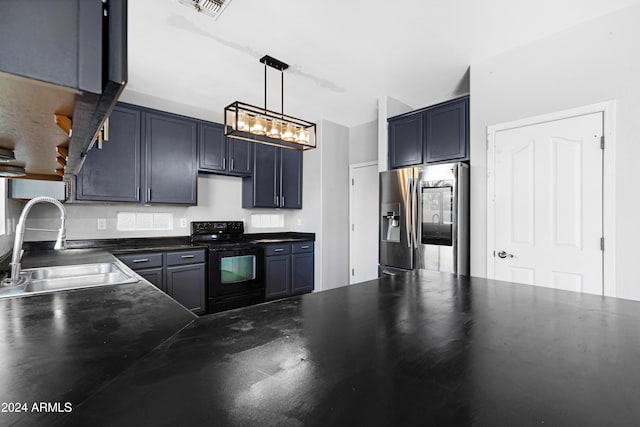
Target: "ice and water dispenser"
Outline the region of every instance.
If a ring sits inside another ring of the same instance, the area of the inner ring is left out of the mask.
[[[380,220],[382,225],[381,238],[383,241],[394,242],[400,242],[400,203],[392,203],[390,204],[383,204],[381,211],[382,216]]]

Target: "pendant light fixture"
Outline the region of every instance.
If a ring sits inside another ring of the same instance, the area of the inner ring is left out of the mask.
[[[265,103],[263,108],[237,101],[224,108],[225,126],[225,136],[231,138],[296,150],[306,150],[316,148],[316,124],[284,114],[284,72],[289,66],[285,63],[267,55],[259,60],[264,66],[265,85],[264,87]],[[267,109],[267,66],[281,71],[281,113],[275,112]]]

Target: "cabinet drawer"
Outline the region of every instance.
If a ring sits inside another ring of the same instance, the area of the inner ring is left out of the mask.
[[[162,253],[158,252],[156,253],[142,253],[130,254],[118,255],[117,257],[129,267],[135,270],[157,267],[163,267]]]
[[[265,247],[265,256],[282,255],[289,254],[290,252],[290,244],[277,244],[273,245],[269,245]]]
[[[201,249],[196,250],[186,251],[171,252],[167,252],[167,265],[169,266],[189,264],[203,263],[205,260],[205,251]]]
[[[290,246],[292,246],[292,253],[298,253],[313,252],[314,248],[314,243],[312,242],[297,242],[299,243],[294,243]]]

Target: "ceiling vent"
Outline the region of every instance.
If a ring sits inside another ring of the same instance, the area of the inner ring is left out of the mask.
[[[194,9],[198,12],[200,12],[213,18],[216,20],[232,0],[177,0],[182,4],[190,7]]]

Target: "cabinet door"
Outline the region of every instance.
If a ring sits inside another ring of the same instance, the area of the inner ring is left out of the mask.
[[[145,167],[146,175],[144,201],[154,203],[196,204],[197,160],[196,150],[197,146],[196,122],[185,118],[155,113],[145,113],[145,139],[146,161]]]
[[[247,141],[230,138],[227,139],[228,153],[228,171],[235,175],[243,175],[247,176],[252,174],[252,143]]]
[[[155,286],[166,293],[167,291],[165,284],[164,275],[164,269],[161,267],[157,268],[152,268],[146,269],[136,270],[137,275],[138,274]]]
[[[226,139],[224,135],[224,129],[222,125],[211,123],[202,123],[198,125],[199,131],[199,150],[198,154],[199,164],[199,170],[206,172],[216,172],[225,171],[226,167],[226,159],[227,155],[226,144]]]
[[[166,268],[166,277],[167,293],[173,298],[185,307],[197,314],[206,313],[205,298],[205,264],[194,264],[185,266],[169,267]]]
[[[314,252],[308,252],[306,253],[300,253],[291,255],[292,261],[292,293],[296,294],[313,291],[314,285]]]
[[[97,93],[102,93],[103,50],[103,3],[95,1],[65,0],[52,1],[48,0],[32,0],[28,1],[0,1],[0,39],[4,41],[0,46],[0,70],[6,72],[56,84]]]
[[[418,113],[388,121],[388,128],[389,136],[388,140],[389,158],[389,166],[391,169],[414,165],[421,164],[423,160],[423,116]]]
[[[291,294],[290,274],[291,262],[291,255],[281,255],[277,256],[265,257],[265,299],[273,299],[285,297]]]
[[[467,150],[468,144],[467,114],[468,106],[468,99],[464,99],[459,101],[449,103],[426,111],[426,117],[425,162],[431,162],[453,160],[463,160],[468,158]]]
[[[286,149],[280,149],[281,153],[280,184],[280,198],[279,203],[282,208],[291,208],[302,209],[302,161],[303,163],[302,151]]]
[[[139,110],[116,106],[111,113],[109,121],[109,140],[103,143],[102,149],[98,149],[97,144],[88,152],[80,173],[76,176],[76,199],[82,200],[131,202],[139,201],[140,180],[141,124],[141,114]]]
[[[274,208],[279,207],[278,193],[279,173],[279,148],[254,142],[254,152],[253,173],[251,177],[243,179],[243,208]]]

